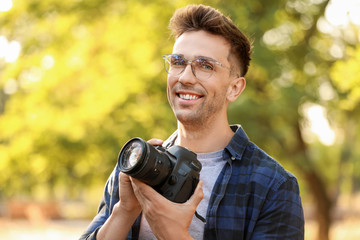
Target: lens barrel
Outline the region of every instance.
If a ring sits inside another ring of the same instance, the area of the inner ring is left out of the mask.
[[[153,146],[149,144],[145,141],[140,138],[133,138],[126,143],[121,150],[118,159],[118,165],[121,171],[129,175],[130,176],[140,180],[153,187],[154,187],[164,182],[171,172],[172,168],[172,163],[170,159],[163,153],[158,152]]]

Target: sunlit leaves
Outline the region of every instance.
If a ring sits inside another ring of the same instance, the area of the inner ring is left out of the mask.
[[[72,187],[86,183],[92,178],[106,177],[113,165],[122,144],[131,137],[140,136],[146,139],[151,136],[164,138],[173,130],[174,124],[167,124],[165,115],[169,116],[170,110],[167,106],[165,94],[159,94],[164,98],[154,97],[149,95],[165,89],[152,86],[165,86],[166,75],[162,72],[161,50],[169,44],[166,28],[167,21],[159,22],[157,18],[163,14],[159,6],[149,4],[145,6],[135,2],[128,3],[117,1],[29,1],[15,4],[3,33],[9,32],[20,39],[23,49],[21,57],[14,64],[8,64],[1,74],[1,86],[5,89],[8,96],[0,120],[0,141],[2,162],[10,174],[2,178],[2,184],[8,184],[13,190],[7,189],[7,194],[13,194],[19,189],[34,190],[39,184],[51,189],[56,185],[67,183],[74,178],[80,178]],[[16,181],[10,181],[10,175],[23,175]],[[36,175],[41,175],[41,178],[31,178]],[[152,112],[155,107],[157,112]]]
[[[341,100],[339,107],[348,110],[352,110],[357,107],[360,103],[360,77],[359,73],[360,59],[360,47],[359,46],[355,49],[348,48],[348,53],[349,57],[345,60],[336,62],[333,67],[331,73],[332,79],[335,85],[339,90],[342,94],[346,94],[344,99]]]

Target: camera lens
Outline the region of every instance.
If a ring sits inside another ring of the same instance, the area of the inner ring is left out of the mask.
[[[172,169],[173,164],[167,155],[157,150],[151,145],[146,142],[140,138],[133,138],[126,143],[120,152],[118,159],[118,165],[121,171],[137,179],[141,180],[151,186],[156,186],[164,183],[167,178],[170,174]]]
[[[142,156],[143,148],[140,142],[133,142],[125,149],[122,162],[122,166],[126,169],[130,169],[134,167],[140,160]]]

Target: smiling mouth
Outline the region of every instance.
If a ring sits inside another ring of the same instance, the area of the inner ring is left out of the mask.
[[[179,98],[180,97],[181,99],[188,100],[195,100],[200,98],[201,97],[197,95],[187,94],[177,94]]]

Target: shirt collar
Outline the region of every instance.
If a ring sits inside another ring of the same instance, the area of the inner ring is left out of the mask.
[[[235,133],[229,143],[225,148],[228,151],[224,151],[224,158],[230,158],[233,160],[239,160],[241,159],[244,152],[249,141],[249,139],[242,127],[239,125],[231,125],[230,127]]]
[[[231,125],[230,127],[235,134],[234,135],[227,146],[224,148],[228,151],[224,151],[224,159],[228,159],[229,158],[233,160],[234,160],[238,159],[239,161],[242,157],[243,153],[244,152],[249,141],[249,139],[245,132],[241,126],[242,125]],[[166,148],[173,146],[178,136],[178,129],[163,143],[163,147]]]

